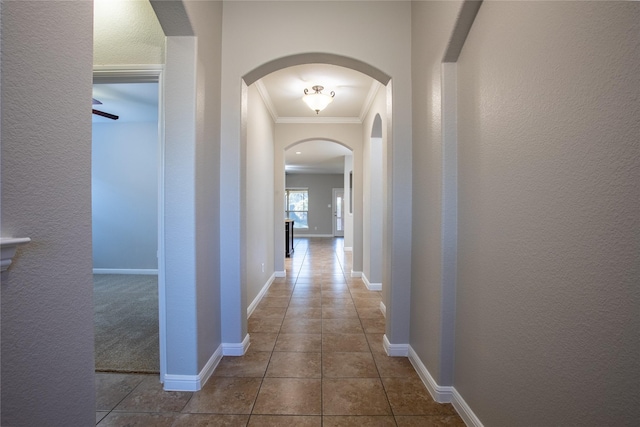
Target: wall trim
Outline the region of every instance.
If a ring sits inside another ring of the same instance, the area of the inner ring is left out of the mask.
[[[286,270],[284,271],[276,271],[274,272],[274,276],[277,278],[282,278],[286,277]]]
[[[409,360],[413,366],[427,389],[435,401],[441,403],[451,403],[454,407],[467,426],[479,427],[483,427],[482,423],[456,389],[452,386],[439,386],[436,382],[413,348],[409,345]]]
[[[222,351],[222,356],[243,356],[246,352],[250,345],[250,335],[247,333],[245,337],[241,343],[221,343]]]
[[[410,348],[409,344],[391,344],[388,339],[386,333],[383,337],[383,346],[387,355],[393,357],[407,357],[409,353],[409,348]]]
[[[348,252],[352,252],[353,250],[353,248],[351,247],[343,247],[343,251]]]
[[[379,306],[380,310],[385,318],[386,318],[386,305],[381,301]]]
[[[275,271],[269,278],[258,294],[255,298],[247,308],[247,318],[249,318],[266,293],[273,282],[276,276]]]
[[[363,272],[361,276],[365,285],[369,291],[381,291],[382,289],[382,283],[371,283],[368,279],[364,273]]]
[[[330,238],[334,238],[333,234],[310,234],[304,233],[297,231],[296,232],[294,228],[295,236],[295,238],[300,238],[315,237]]]
[[[212,355],[198,375],[182,375],[164,374],[164,391],[199,391],[209,379],[222,359],[223,353],[221,344]]]
[[[361,278],[363,274],[361,271],[357,271],[351,270],[351,277],[354,278]]]
[[[93,274],[112,274],[133,275],[158,275],[158,269],[121,269],[99,268],[93,268]]]

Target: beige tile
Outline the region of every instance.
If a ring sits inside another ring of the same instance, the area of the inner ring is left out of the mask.
[[[393,417],[394,416],[323,416],[323,427],[359,427],[363,426],[370,427],[397,427]]]
[[[265,377],[309,378],[321,378],[322,374],[321,363],[321,353],[295,352],[273,352]]]
[[[111,412],[100,422],[99,427],[171,427],[179,415],[175,413],[135,413]]]
[[[379,308],[380,306],[380,300],[373,298],[365,298],[354,296],[353,298],[353,302],[357,309],[358,308]]]
[[[272,352],[256,352],[248,352],[243,356],[224,356],[218,366],[215,370],[213,376],[218,377],[251,377],[262,378],[266,370]]]
[[[248,321],[248,333],[278,333],[282,324],[282,319],[257,319],[250,318]]]
[[[417,373],[407,357],[391,357],[377,352],[374,356],[375,362],[381,377],[399,377],[410,378],[417,377]]]
[[[303,415],[321,415],[322,388],[320,379],[295,378],[265,378],[263,382],[253,410],[253,414],[262,414]]]
[[[249,415],[229,415],[207,414],[180,414],[172,427],[245,427],[249,420]]]
[[[282,325],[281,329],[281,333],[291,334],[292,333],[298,333],[317,334],[322,332],[322,319],[301,319],[291,318],[285,320]]]
[[[394,415],[456,415],[455,410],[451,404],[440,404],[434,401],[421,381],[417,376],[409,378],[382,378],[387,395],[393,411]]]
[[[250,414],[260,387],[262,380],[261,378],[235,378],[211,377],[200,391],[194,393],[191,399],[183,411],[183,413],[206,413],[229,414]]]
[[[273,351],[276,341],[278,334],[274,333],[250,333],[250,342],[249,351],[268,352]]]
[[[391,409],[388,402],[380,379],[366,378],[351,378],[347,379],[323,379],[323,415],[391,415]]]
[[[107,416],[109,412],[107,411],[97,411],[96,414],[96,424],[98,424],[101,420]]]
[[[286,311],[285,319],[295,318],[310,319],[322,319],[322,308],[318,307],[293,306],[288,308],[287,313]]]
[[[366,333],[385,333],[386,326],[386,322],[384,317],[381,316],[376,318],[362,318],[360,319],[365,332]]]
[[[292,289],[270,289],[265,293],[265,297],[290,297],[293,291]]]
[[[322,307],[322,301],[321,297],[307,297],[305,298],[291,298],[289,305],[289,307],[295,307],[299,306],[310,307]]]
[[[259,307],[286,307],[289,305],[290,297],[287,296],[283,297],[274,297],[264,296],[258,306]]]
[[[322,307],[322,318],[328,319],[329,318],[357,318],[358,314],[354,307],[352,306],[338,307],[334,307],[330,305],[326,305]]]
[[[116,406],[115,411],[124,412],[174,412],[182,410],[192,396],[192,392],[172,392],[164,391],[158,377],[154,375],[146,378],[119,404]]]
[[[297,285],[293,292],[292,296],[296,298],[310,298],[319,297],[323,294],[320,288],[310,287],[300,287]]]
[[[96,403],[96,411],[110,411],[130,393],[147,377],[146,375],[107,373],[95,373]],[[153,377],[158,378],[155,374]]]
[[[356,307],[357,313],[361,319],[370,318],[379,319],[384,319],[384,316],[381,310],[379,305],[371,307]]]
[[[351,352],[343,353],[328,353],[324,352],[322,356],[322,372],[323,378],[378,378],[379,374],[372,356],[370,352],[362,353]]]
[[[361,325],[360,320],[356,318],[341,318],[337,319],[322,319],[322,333],[335,334],[341,333],[346,334],[352,334],[363,333],[363,329]]]
[[[252,415],[249,421],[248,427],[322,427],[322,416],[296,416],[274,415]]]
[[[284,316],[287,309],[286,307],[274,307],[258,306],[251,315],[250,319],[259,320],[275,319],[282,320]]]
[[[322,334],[322,352],[366,352],[370,350],[366,339],[364,333],[354,334]]]
[[[322,352],[322,334],[288,334],[280,333],[278,336],[274,351],[279,352],[279,351],[296,352]]]
[[[466,427],[466,425],[460,417],[456,415],[450,416],[397,416],[395,417],[398,427]]]
[[[382,354],[386,356],[386,351],[385,353],[383,342],[384,334],[380,333],[381,334],[365,334],[371,351],[374,355],[378,354]]]

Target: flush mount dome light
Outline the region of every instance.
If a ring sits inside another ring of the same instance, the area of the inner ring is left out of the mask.
[[[332,102],[336,92],[331,91],[331,95],[323,94],[321,92],[325,87],[317,85],[312,87],[313,93],[309,93],[308,89],[304,89],[305,94],[302,99],[308,106],[318,114],[329,104]]]

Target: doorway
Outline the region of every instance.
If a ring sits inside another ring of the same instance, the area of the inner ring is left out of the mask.
[[[344,237],[344,188],[333,188],[333,205],[332,203],[334,217],[333,224],[333,237]]]
[[[161,171],[161,133],[159,123],[159,74],[142,81],[129,77],[99,74],[94,75],[93,106],[92,167],[92,225],[93,231],[95,360],[97,372],[125,372],[160,373],[160,318],[159,303],[161,278],[159,262]]]

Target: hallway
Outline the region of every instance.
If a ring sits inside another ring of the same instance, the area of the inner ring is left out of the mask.
[[[97,402],[96,422],[102,426],[296,426],[465,426],[450,404],[438,404],[433,401],[407,358],[392,358],[385,355],[382,344],[385,322],[380,307],[380,292],[368,291],[360,278],[351,278],[350,252],[344,253],[342,239],[316,238],[297,238],[293,257],[286,260],[287,277],[276,279],[247,322],[252,345],[243,357],[225,357],[200,392],[164,392],[155,375],[96,374]]]

